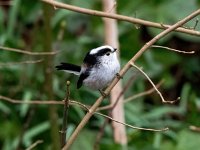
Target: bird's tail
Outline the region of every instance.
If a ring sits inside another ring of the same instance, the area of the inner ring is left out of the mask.
[[[73,64],[67,63],[60,63],[60,65],[57,65],[56,68],[58,70],[63,70],[69,73],[72,73],[76,75],[80,75],[81,67]]]

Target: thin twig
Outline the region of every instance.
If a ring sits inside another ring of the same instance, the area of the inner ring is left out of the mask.
[[[195,22],[195,24],[193,28],[191,29],[195,30],[199,22],[199,21],[198,17]]]
[[[143,25],[156,28],[162,29],[166,29],[172,27],[169,25],[167,25],[159,23],[152,22],[136,18],[126,16],[117,14],[114,14],[106,12],[99,11],[83,8],[75,6],[74,6],[64,3],[53,0],[40,0],[46,3],[51,4],[53,7],[65,9],[77,12],[84,14],[92,15],[97,16],[110,18],[115,19],[132,23],[137,24]],[[188,29],[187,29],[180,27],[176,28],[178,29],[173,29],[176,31],[185,33],[193,35],[198,36],[200,35],[200,32]]]
[[[108,106],[103,106],[98,108],[97,111],[105,110],[114,108],[115,106],[118,102],[120,98],[125,92],[132,83],[132,82],[136,77],[136,75],[134,75],[131,77],[130,78],[125,85],[123,89],[119,94],[116,100],[115,99],[115,103],[107,105]]]
[[[97,134],[94,144],[94,150],[99,150],[99,144],[104,134],[105,128],[109,121],[108,117],[107,119],[106,117],[103,123],[100,127],[99,132]]]
[[[150,89],[146,91],[136,94],[125,99],[124,102],[125,103],[129,102],[143,96],[148,95],[154,92],[155,90],[154,86],[153,88]],[[163,82],[163,80],[159,82],[156,86],[156,88],[159,88]]]
[[[179,99],[181,98],[178,98],[177,100],[169,101],[165,100],[161,93],[157,88],[148,75],[141,69],[133,63],[131,63],[131,65],[141,72],[149,81],[151,84],[155,89],[155,90],[159,95],[163,103],[171,103],[171,104],[177,101]]]
[[[29,108],[29,112],[28,110],[24,118],[24,120],[22,125],[22,129],[20,133],[19,134],[18,143],[16,148],[17,150],[21,149],[24,137],[26,132],[29,127],[32,120],[33,120],[34,114],[35,112],[33,108],[31,108],[30,110]]]
[[[41,60],[29,60],[31,61],[27,60],[29,61],[16,62],[2,63],[0,63],[0,67],[4,67],[16,65],[30,64],[32,64],[39,63],[43,61],[43,59],[39,59]]]
[[[4,96],[0,95],[0,100],[3,100],[11,103],[18,104],[37,104],[41,105],[42,104],[53,105],[57,104],[62,105],[64,104],[64,101],[59,101],[51,100],[45,101],[39,100],[25,101],[14,99]]]
[[[55,101],[31,101],[28,103],[25,101],[12,99],[4,96],[0,96],[0,100],[1,99],[5,100],[11,103],[22,104],[60,104],[65,105],[64,102],[63,100],[63,102]],[[119,121],[113,119],[113,118],[98,112],[95,112],[95,114],[102,116],[106,118],[111,119],[111,120],[124,125],[131,128],[136,129],[142,130],[157,131],[163,131],[168,130],[168,128],[160,129],[156,129],[142,128],[133,126]],[[88,112],[90,112],[90,109],[85,105],[81,103],[76,101],[71,101],[70,99],[69,104],[72,105],[78,106],[82,108]],[[49,103],[50,102],[52,103]]]
[[[31,150],[37,146],[39,144],[43,143],[43,140],[38,140],[32,144],[27,148],[25,149],[27,150]]]
[[[61,147],[63,147],[65,145],[66,141],[67,126],[68,119],[67,121],[68,116],[69,104],[70,91],[69,87],[70,85],[70,81],[67,81],[67,85],[66,96],[64,101],[64,105],[63,118],[62,130],[60,131],[61,135]]]
[[[13,48],[2,46],[0,46],[0,49],[3,50],[14,52],[20,53],[28,55],[40,55],[38,56],[45,55],[54,55],[58,53],[60,51],[50,52],[32,52],[24,50]]]
[[[161,131],[165,131],[169,129],[168,127],[160,129],[155,129],[147,128],[137,127],[121,122],[120,122],[114,119],[113,118],[98,112],[95,112],[95,114],[97,114],[106,118],[108,118],[113,121],[118,123],[124,125],[133,129],[137,129],[141,130],[152,131],[158,132]]]
[[[181,26],[186,29],[195,30],[195,29],[197,26],[199,22],[199,21],[198,17],[195,21],[195,23],[193,27]]]
[[[116,8],[117,4],[116,0],[114,2],[114,4],[110,10],[106,12],[110,13]]]
[[[97,112],[93,113],[104,117],[118,123],[124,125],[133,129],[145,130],[149,131],[153,131],[157,132],[161,131],[165,131],[169,129],[168,127],[160,129],[156,129],[146,128],[137,127],[130,125],[126,123],[124,123],[114,119],[113,118],[101,113]],[[87,111],[89,111],[89,108],[88,108],[84,105],[80,103],[76,103],[77,105],[82,107],[83,108]]]
[[[156,36],[151,40],[144,45],[131,59],[121,70],[119,73],[119,75],[123,77],[126,72],[131,68],[131,64],[135,62],[138,58],[156,42],[163,37],[174,30],[180,26],[181,26],[193,18],[200,14],[200,9],[199,9],[188,16],[183,19],[179,21],[175,24],[165,30]],[[87,123],[92,116],[105,97],[104,96],[100,96],[95,102],[90,109],[90,110],[84,117],[72,134],[68,140],[68,141],[64,147],[63,150],[65,150],[69,149],[77,137],[80,132]],[[104,94],[109,94],[112,89],[117,83],[120,79],[116,77],[115,77],[111,84],[110,84],[104,92],[106,93]],[[46,1],[48,2],[49,1],[45,0]]]
[[[119,94],[116,100],[115,99],[115,103],[113,103],[112,108],[112,109],[115,108],[115,107],[117,104],[120,98],[126,91],[132,83],[133,81],[136,77],[134,74],[131,78],[130,76],[130,78],[127,82],[127,83],[124,87],[123,89]]]
[[[194,54],[195,52],[196,51],[192,51],[186,52],[188,51],[183,51],[171,48],[163,46],[156,45],[152,45],[151,47],[156,48],[161,48],[173,51],[186,54]]]
[[[194,126],[193,125],[189,126],[189,128],[190,130],[200,132],[200,127]]]
[[[148,95],[154,92],[155,90],[154,86],[153,88],[150,89],[146,91],[136,94],[125,99],[124,99],[123,103],[126,103],[141,97],[144,96]],[[98,108],[97,111],[107,110],[112,108],[114,106],[110,104],[111,105],[103,106]],[[161,80],[156,86],[158,89],[160,87],[163,82],[163,80]]]
[[[64,105],[64,99],[63,101],[49,100],[44,101],[42,100],[37,100],[25,101],[14,99],[4,96],[0,95],[0,100],[2,100],[6,101],[10,103],[17,104],[26,104],[41,105]],[[70,105],[78,105],[82,107],[84,109],[88,111],[89,111],[89,107],[88,109],[89,106],[87,106],[79,102],[73,100],[69,100]]]

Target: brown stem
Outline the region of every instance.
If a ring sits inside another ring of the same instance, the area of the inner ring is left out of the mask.
[[[62,130],[60,131],[61,133],[61,147],[63,147],[65,145],[66,141],[67,126],[67,120],[69,107],[69,103],[70,89],[69,90],[70,83],[71,82],[67,81],[67,85],[66,96],[64,101],[64,105],[63,118]]]

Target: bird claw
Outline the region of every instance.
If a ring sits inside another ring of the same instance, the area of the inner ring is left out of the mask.
[[[104,91],[100,90],[99,89],[100,94],[104,97],[107,97],[108,96]]]
[[[116,73],[116,77],[119,79],[123,79],[123,75],[122,77],[119,73]]]

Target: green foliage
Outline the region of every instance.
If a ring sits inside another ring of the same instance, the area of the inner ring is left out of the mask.
[[[199,144],[200,134],[190,131],[188,127],[190,125],[200,126],[199,119],[200,97],[199,89],[200,79],[200,68],[199,53],[192,55],[184,55],[159,48],[151,48],[136,62],[152,79],[156,84],[162,79],[166,80],[160,89],[167,100],[173,100],[180,96],[181,100],[174,105],[163,105],[157,93],[142,97],[125,104],[125,118],[127,123],[140,127],[157,128],[169,127],[171,130],[164,132],[154,132],[135,130],[126,127],[127,133],[128,143],[126,148],[116,144],[113,140],[110,124],[106,126],[104,134],[99,145],[100,149],[105,150],[115,149],[146,150],[180,150],[199,149]],[[76,89],[77,76],[54,70],[54,66],[61,62],[69,62],[77,64],[81,64],[82,60],[89,49],[102,45],[104,40],[104,28],[102,18],[73,12],[61,9],[55,9],[51,17],[51,24],[53,44],[51,49],[61,51],[57,55],[53,56],[52,63],[52,67],[49,72],[53,74],[53,91],[54,99],[60,101],[64,99],[66,90],[66,80],[70,81],[71,99],[75,100],[88,105],[92,105],[99,96],[98,91],[92,91],[83,86],[80,90]],[[6,150],[15,149],[19,146],[21,149],[25,149],[37,140],[43,140],[43,143],[38,145],[36,149],[50,149],[52,142],[50,138],[50,125],[48,115],[48,106],[44,105],[12,104],[4,101],[0,101],[0,125],[2,130],[0,130],[0,149]],[[0,50],[0,95],[6,96],[26,102],[33,100],[47,100],[47,96],[44,92],[45,84],[44,65],[48,57],[46,56],[29,56],[17,53]],[[0,45],[36,52],[47,51],[43,49],[44,40],[42,35],[44,30],[43,12],[40,1],[14,0],[13,6],[5,7],[0,5]],[[199,0],[175,0],[171,1],[159,0],[135,0],[133,1],[117,1],[117,7],[118,13],[160,23],[173,24],[199,7]],[[161,30],[135,25],[125,22],[119,21],[118,27],[119,31],[119,39],[121,54],[121,62],[122,66],[152,37],[161,32]],[[95,115],[78,137],[76,141],[73,145],[72,150],[84,149],[88,150],[92,149],[99,129],[104,122],[104,118]],[[199,37],[174,32],[161,40],[157,43],[182,50],[198,50],[199,46]],[[150,84],[141,74],[134,70],[130,70],[125,76],[123,80],[124,86],[132,75],[138,75],[124,96],[126,98],[151,88]],[[76,106],[71,106],[69,110],[68,122],[67,139],[69,137],[86,112],[82,109]],[[64,2],[87,8],[101,10],[101,2],[92,0],[75,0]],[[43,62],[35,64],[1,65],[1,63],[18,62],[29,60],[40,60],[41,58]],[[59,117],[58,123],[61,125],[63,112],[63,107],[59,105],[57,113]],[[195,25],[195,18],[184,26],[191,27]],[[105,105],[109,104],[108,97],[101,105]],[[199,23],[195,29],[200,30]]]

